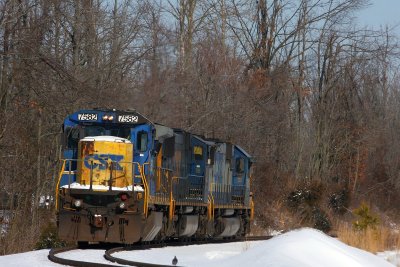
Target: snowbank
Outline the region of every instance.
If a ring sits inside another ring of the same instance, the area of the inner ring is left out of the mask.
[[[384,251],[386,252],[381,252],[377,253],[378,256],[383,258],[389,262],[395,265],[396,266],[400,266],[400,251]]]
[[[35,267],[50,267],[63,266],[52,262],[48,260],[47,255],[48,257],[49,250],[41,250],[37,251],[33,251],[24,253],[14,254],[4,256],[0,256],[0,266],[9,267],[26,267],[30,266]]]
[[[370,253],[347,245],[316,230],[310,229],[302,229],[278,236],[266,241],[234,243],[213,245],[203,245],[174,248],[169,248],[155,249],[144,251],[119,252],[115,256],[132,260],[145,261],[152,263],[159,263],[170,264],[175,255],[178,259],[178,265],[185,266],[207,266],[214,267],[242,266],[263,267],[267,266],[280,267],[350,267],[388,267],[393,265],[383,259],[376,256]]]
[[[116,253],[113,255],[121,258],[152,263],[171,264],[173,257],[177,257],[179,266],[208,266],[212,267],[251,266],[259,267],[263,266],[280,267],[376,267],[388,267],[393,265],[381,258],[365,251],[348,246],[343,243],[320,232],[312,229],[302,229],[278,236],[266,241],[244,242],[221,244],[197,245],[178,247],[171,247],[139,251],[129,251]],[[18,267],[31,266],[61,266],[51,262],[47,259],[48,249],[5,256],[0,257],[0,266],[14,266]],[[60,254],[62,258],[75,259],[83,259],[94,262],[107,263],[103,257],[104,250],[77,250]]]
[[[294,231],[275,237],[272,241],[267,241],[241,254],[222,261],[213,263],[211,266],[244,266],[249,263],[252,266],[297,267],[323,266],[328,267],[348,266],[355,267],[388,267],[393,265],[373,254],[347,245],[316,230],[310,229],[301,229],[303,230]]]

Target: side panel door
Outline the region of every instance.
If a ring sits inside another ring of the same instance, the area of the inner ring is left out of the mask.
[[[204,196],[205,182],[205,172],[207,156],[207,145],[196,138],[192,136],[191,141],[191,158],[189,178],[190,187],[189,191],[189,195],[196,198],[201,201]]]
[[[200,176],[204,177],[205,173],[206,154],[207,150],[207,145],[195,138],[192,138],[192,142],[191,151],[192,149],[191,157],[192,163],[191,161],[190,174],[192,176]]]

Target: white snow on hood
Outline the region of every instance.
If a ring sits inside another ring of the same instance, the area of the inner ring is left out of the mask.
[[[88,136],[84,138],[79,141],[103,141],[112,142],[127,143],[131,143],[131,141],[127,139],[119,137],[111,136]]]
[[[76,182],[70,184],[70,188],[73,189],[89,189],[90,187],[90,185],[83,185]],[[92,185],[92,189],[96,191],[96,190],[101,191],[107,191],[109,188],[109,186],[101,185]],[[130,185],[126,187],[112,187],[112,190],[115,191],[132,191],[132,185]],[[134,187],[134,191],[138,192],[142,192],[144,191],[143,187],[139,185],[135,185]],[[68,185],[65,185],[60,188],[68,188]]]

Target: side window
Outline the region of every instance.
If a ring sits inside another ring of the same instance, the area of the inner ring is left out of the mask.
[[[215,159],[216,148],[214,147],[209,147],[208,152],[208,162],[206,162],[210,165],[214,165]]]
[[[195,160],[203,160],[203,148],[200,146],[194,146],[193,148],[193,152]]]
[[[64,137],[63,137],[65,144],[64,142],[64,147],[67,148],[71,149],[79,147],[78,146],[78,144],[80,137],[79,135],[80,131],[78,128],[67,127],[69,128],[66,128],[64,134],[63,132]]]
[[[235,168],[237,173],[243,173],[244,171],[244,159],[242,158],[236,158],[236,164]]]
[[[143,152],[145,152],[147,149],[148,137],[147,132],[143,131],[139,131],[137,134],[137,144],[136,146],[138,151]]]

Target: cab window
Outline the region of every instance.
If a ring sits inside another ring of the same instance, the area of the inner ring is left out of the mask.
[[[79,128],[68,127],[63,134],[64,143],[64,147],[71,149],[76,148],[77,148],[80,137],[80,132]]]
[[[203,160],[203,148],[200,146],[194,146],[193,148],[193,152],[195,160]]]
[[[141,152],[145,152],[147,149],[148,137],[147,132],[143,131],[141,131],[137,133],[137,150]]]
[[[242,158],[237,158],[236,160],[236,164],[235,168],[237,173],[243,173],[244,171],[244,159]]]

